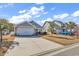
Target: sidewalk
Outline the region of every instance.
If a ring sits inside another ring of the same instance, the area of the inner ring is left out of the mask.
[[[77,44],[73,44],[69,46],[63,47],[64,48],[57,51],[53,52],[43,55],[44,56],[79,56],[79,43],[75,43]]]

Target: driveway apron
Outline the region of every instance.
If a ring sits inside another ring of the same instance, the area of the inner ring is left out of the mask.
[[[14,48],[10,49],[12,48],[9,48],[5,55],[6,56],[27,56],[39,53],[47,50],[60,48],[64,46],[54,42],[52,42],[42,38],[38,37],[16,37],[14,41],[18,42],[19,44],[20,45],[16,45]]]

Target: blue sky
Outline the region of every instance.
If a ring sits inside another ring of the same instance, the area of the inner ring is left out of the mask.
[[[0,6],[0,18],[4,18],[9,20],[10,22],[18,24],[16,23],[19,23],[25,21],[29,21],[33,20],[42,25],[45,21],[49,21],[58,20],[63,22],[74,21],[74,22],[79,23],[79,3],[44,3],[46,4],[40,3],[8,3],[10,4],[6,3],[1,3]]]

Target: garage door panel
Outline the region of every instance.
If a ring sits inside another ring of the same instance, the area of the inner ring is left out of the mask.
[[[32,28],[17,28],[17,32],[16,30],[17,35],[31,35],[35,34],[35,30]]]

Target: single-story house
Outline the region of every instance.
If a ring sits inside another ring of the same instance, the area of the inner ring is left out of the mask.
[[[72,30],[72,32],[79,32],[79,24],[76,24]]]
[[[41,26],[34,21],[29,22],[25,21],[19,24],[15,25],[14,29],[15,33],[15,35],[23,36],[24,35],[28,35],[26,36],[31,35],[35,35],[41,28]]]

